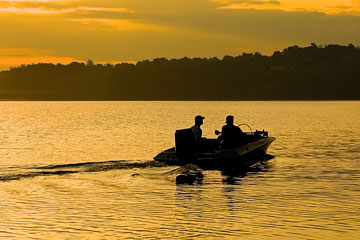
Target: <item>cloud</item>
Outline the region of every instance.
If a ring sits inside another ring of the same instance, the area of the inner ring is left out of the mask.
[[[103,62],[121,60],[139,60],[160,57],[208,57],[240,54],[244,51],[249,52],[259,51],[270,55],[275,50],[280,50],[290,45],[307,45],[313,42],[320,44],[332,43],[360,45],[360,23],[359,11],[355,1],[337,0],[322,1],[318,0],[311,1],[291,0],[280,0],[276,1],[262,0],[173,0],[169,1],[159,0],[115,0],[21,1],[0,1],[0,21],[2,25],[2,34],[0,40],[0,46],[6,49],[0,55],[2,62],[16,62],[16,58],[27,63],[31,61],[31,56],[38,61],[45,59],[64,61],[71,59],[90,59]],[[237,3],[240,7],[225,8]],[[44,49],[50,49],[48,53]]]
[[[97,12],[103,12],[125,13],[129,13],[133,12],[126,8],[114,8],[94,7],[82,6],[70,8],[61,8],[61,9],[42,7],[22,7],[6,6],[4,7],[0,7],[0,13],[4,13],[27,14],[40,15],[44,14],[48,14],[52,15],[54,14],[75,13]]]
[[[139,13],[147,13],[160,14],[164,13],[177,14],[185,14],[186,12],[209,11],[214,9],[223,10],[238,10],[245,9],[268,10],[297,11],[313,11],[322,12],[328,14],[347,14],[360,15],[360,0],[331,0],[327,1],[319,0],[310,1],[288,0],[195,0],[174,0],[170,1],[156,0],[124,0],[120,1],[112,0],[105,0],[101,1],[93,0],[14,0],[0,1],[0,14],[3,13],[43,15],[62,14],[82,14],[98,12],[99,14],[104,13],[135,13],[135,11]]]
[[[281,0],[277,1],[273,0],[268,1],[264,0],[212,0],[220,5],[216,9],[223,10],[238,10],[245,9],[268,10],[278,10],[290,12],[321,12],[327,14],[343,14],[360,15],[360,7],[359,0],[355,1],[343,0],[337,0],[325,1],[315,0],[310,2],[308,1],[303,1],[291,0],[287,1]]]
[[[217,9],[253,9],[251,8],[258,9],[269,9],[269,7],[267,6],[264,7],[264,5],[266,5],[276,6],[277,9],[277,6],[281,5],[281,3],[277,1],[243,1],[239,3],[235,3],[223,6],[218,7]],[[261,6],[263,7],[258,7]]]
[[[73,12],[76,10],[72,9],[64,9],[60,10],[56,9],[36,8],[28,8],[10,7],[0,7],[0,13],[9,13],[26,15],[29,14],[37,15],[44,14],[59,14]]]
[[[16,57],[14,56],[21,57],[25,57],[32,56],[35,54],[39,56],[45,56],[52,55],[53,53],[53,51],[48,49],[41,49],[23,48],[0,48],[0,57]]]
[[[73,9],[75,9],[75,11],[89,11],[106,12],[133,12],[126,8],[113,8],[97,7],[89,7],[81,6]]]
[[[157,26],[157,25],[148,24],[140,23],[127,19],[119,19],[97,18],[76,18],[74,19],[66,19],[67,21],[74,22],[78,22],[82,24],[88,25],[93,24],[102,24],[118,30],[127,31],[145,30],[156,31],[161,31],[166,30],[166,27]]]
[[[23,64],[44,63],[58,63],[60,62],[65,64],[80,60],[73,57],[69,57],[57,56],[52,50],[46,49],[21,48],[20,48],[0,48],[0,70],[8,69],[11,67],[18,66]]]
[[[281,4],[280,1],[274,0],[210,0],[213,2],[223,5],[279,5]]]
[[[250,0],[244,0],[246,1],[242,1],[235,3],[229,5],[236,5],[238,6],[245,5],[249,6],[254,5],[280,5],[282,4],[278,1],[271,0],[269,1]]]

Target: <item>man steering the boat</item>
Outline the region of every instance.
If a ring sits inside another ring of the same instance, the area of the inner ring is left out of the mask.
[[[226,149],[229,149],[234,147],[238,145],[242,142],[243,138],[245,135],[239,127],[234,125],[234,116],[230,115],[229,114],[226,118],[226,123],[227,124],[222,127],[222,133],[220,137],[219,137],[222,142],[222,147]]]

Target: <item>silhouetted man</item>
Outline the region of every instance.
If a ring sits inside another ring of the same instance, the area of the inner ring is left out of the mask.
[[[235,126],[234,125],[234,116],[230,115],[229,114],[226,118],[226,126],[225,124],[222,128],[222,133],[221,138],[223,141],[223,146],[226,148],[230,148],[234,147],[240,143],[241,141],[242,136],[244,136],[244,134],[239,127]]]
[[[202,129],[200,127],[203,123],[203,119],[205,119],[206,118],[200,115],[197,115],[195,118],[195,125],[191,128],[193,133],[194,133],[195,142],[198,143],[200,143],[202,140]]]

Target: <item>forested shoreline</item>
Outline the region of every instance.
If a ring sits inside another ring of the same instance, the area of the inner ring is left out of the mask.
[[[7,71],[0,72],[0,100],[360,100],[360,49],[350,44],[348,46],[334,45],[319,46],[312,44],[307,47],[291,46],[270,56],[266,56],[259,53],[244,53],[238,56],[226,56],[221,59],[215,58],[192,58],[170,59],[162,58],[140,61],[135,64],[122,63],[114,65],[110,64],[94,64],[91,60],[86,63],[74,62],[68,65],[43,63],[14,67]]]

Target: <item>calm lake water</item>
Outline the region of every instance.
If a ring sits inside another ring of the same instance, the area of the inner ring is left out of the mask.
[[[267,239],[360,239],[360,102],[0,102],[0,239]],[[217,171],[203,171],[203,181],[192,185],[175,185],[175,177],[183,168],[162,166],[151,161],[158,152],[173,145],[174,130],[193,126],[193,117],[198,114],[204,115],[203,136],[214,139],[214,129],[221,129],[227,114],[234,114],[236,123],[248,123],[253,129],[266,130],[277,139],[270,147],[268,152],[276,157],[252,168],[245,174],[228,174]]]

